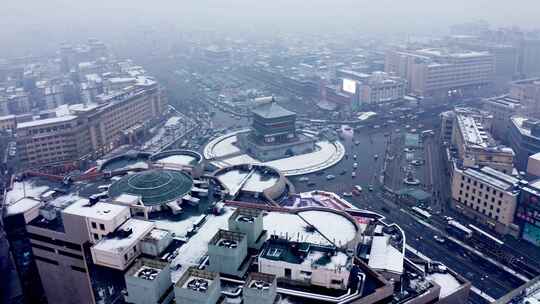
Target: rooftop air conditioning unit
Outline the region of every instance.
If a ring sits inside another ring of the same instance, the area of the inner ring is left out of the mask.
[[[237,248],[238,244],[238,242],[233,240],[224,239],[224,240],[219,241],[218,245],[219,247],[232,248]]]
[[[195,278],[191,280],[190,280],[187,285],[187,288],[192,290],[202,292],[206,292],[208,288],[209,284],[208,280],[207,280],[200,278]]]

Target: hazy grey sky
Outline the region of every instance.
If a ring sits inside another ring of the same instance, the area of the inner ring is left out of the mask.
[[[151,25],[158,30],[160,25],[168,24],[189,25],[200,27],[223,27],[230,25],[238,29],[287,29],[318,30],[331,24],[333,30],[342,27],[370,31],[392,31],[427,32],[446,29],[449,24],[479,19],[485,19],[495,26],[517,25],[528,28],[540,27],[540,0],[340,0],[148,0],[0,0],[0,36],[3,42],[3,47],[14,47],[50,37],[49,42],[64,38],[68,40],[80,33],[83,38],[89,35],[99,37]]]

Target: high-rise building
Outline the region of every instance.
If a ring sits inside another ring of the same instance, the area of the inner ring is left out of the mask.
[[[520,56],[518,64],[518,68],[521,74],[526,77],[540,76],[540,39],[530,39],[526,38],[520,41],[519,46]]]
[[[493,55],[488,52],[476,52],[472,51],[458,52],[453,52],[443,49],[422,49],[418,50],[394,50],[387,52],[385,63],[385,72],[390,73],[404,78],[407,80],[410,92],[423,96],[429,96],[436,95],[445,96],[456,91],[471,89],[473,90],[492,82],[495,69],[495,60]]]
[[[100,96],[100,104],[80,104],[69,106],[67,115],[35,120],[17,124],[17,133],[16,137],[21,163],[27,166],[54,165],[64,164],[77,161],[82,158],[102,155],[113,149],[121,143],[122,131],[158,118],[166,109],[167,101],[162,88],[155,81],[148,81],[131,87],[119,93]]]

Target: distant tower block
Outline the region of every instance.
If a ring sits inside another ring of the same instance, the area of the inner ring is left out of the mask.
[[[266,274],[255,272],[248,275],[246,282],[243,288],[243,304],[274,304],[277,295],[276,290],[277,285],[275,276],[270,274]]]
[[[184,273],[174,286],[175,300],[176,303],[203,304],[217,304],[221,296],[221,287],[219,274],[204,270],[198,270],[196,267],[192,266]]]
[[[230,231],[240,232],[246,234],[247,238],[247,242],[248,248],[256,249],[260,249],[266,240],[267,236],[267,231],[263,229],[263,220],[262,211],[258,209],[246,208],[237,208],[234,212],[230,217],[228,221],[228,226]]]
[[[241,277],[246,273],[249,266],[249,259],[247,249],[247,239],[246,234],[238,232],[229,231],[220,229],[210,241],[208,245],[209,265],[208,269],[211,271],[230,275],[234,276]]]

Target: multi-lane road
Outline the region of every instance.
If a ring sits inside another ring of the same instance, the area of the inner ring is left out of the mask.
[[[402,186],[403,170],[407,163],[403,151],[403,134],[405,121],[400,125],[393,125],[386,128],[374,129],[368,126],[356,132],[353,143],[346,143],[348,156],[334,166],[322,172],[308,175],[310,184],[299,181],[296,177],[291,178],[298,192],[320,189],[338,193],[351,192],[354,185],[361,185],[364,189],[360,196],[346,197],[357,207],[371,210],[385,215],[389,222],[394,222],[401,226],[405,232],[409,247],[434,260],[442,262],[472,282],[475,291],[484,292],[489,297],[482,297],[473,292],[471,296],[471,303],[486,303],[485,298],[498,298],[523,283],[521,280],[477,256],[461,246],[450,241],[439,243],[432,236],[444,233],[444,223],[442,216],[451,212],[447,205],[450,184],[448,176],[444,168],[441,150],[436,137],[426,139],[422,148],[413,157],[423,157],[425,162],[423,166],[415,168],[415,174],[422,182],[425,190],[433,195],[433,209],[442,213],[434,218],[431,224],[425,225],[409,213],[407,208],[391,200],[383,199],[383,188],[379,180],[383,168],[387,147],[389,155],[395,160],[387,162],[385,183],[397,189]],[[231,119],[230,115],[217,109],[211,109],[217,113],[212,119],[213,125],[221,127],[228,127],[248,124],[245,118]],[[325,177],[329,174],[336,176],[331,181]],[[367,191],[368,185],[373,185],[373,191]],[[350,175],[353,171],[357,172],[355,179]],[[394,129],[401,129],[397,133]],[[353,169],[356,162],[357,169]]]

